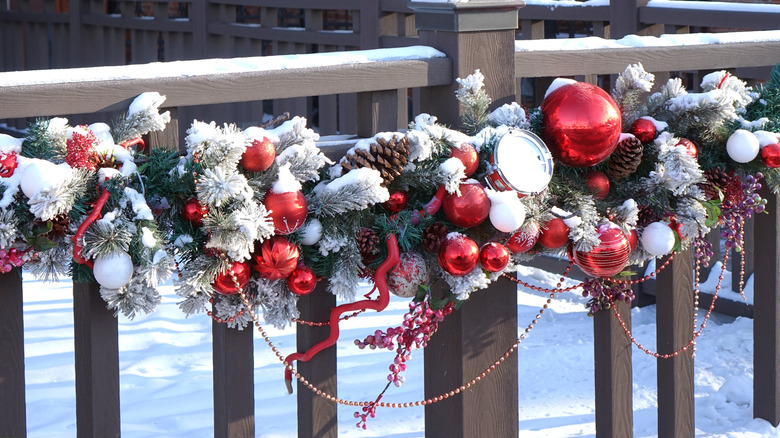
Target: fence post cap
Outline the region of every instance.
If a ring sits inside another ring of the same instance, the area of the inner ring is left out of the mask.
[[[466,2],[424,1],[410,1],[407,6],[414,11],[417,29],[422,30],[461,32],[518,29],[518,9],[526,5],[523,0],[471,0]]]

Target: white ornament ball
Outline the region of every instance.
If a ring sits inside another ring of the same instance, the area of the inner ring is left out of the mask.
[[[759,140],[753,132],[741,129],[735,131],[729,138],[727,141],[727,151],[730,158],[739,163],[747,163],[755,159],[758,154],[760,149]]]
[[[319,242],[322,236],[323,229],[322,224],[318,219],[313,218],[309,220],[300,228],[299,233],[301,240],[301,244],[306,245],[313,245]]]
[[[20,186],[23,193],[29,198],[31,198],[42,190],[56,186],[62,183],[71,175],[72,171],[68,165],[57,165],[48,161],[39,159],[31,159],[25,167],[21,175]]]
[[[491,202],[489,214],[489,218],[493,227],[500,231],[508,233],[513,232],[522,226],[525,220],[526,214],[525,208],[518,197],[516,191],[496,191],[487,189],[486,192]]]
[[[100,257],[95,260],[93,267],[93,274],[97,282],[106,289],[117,289],[126,285],[130,280],[133,274],[133,265],[132,260],[129,254],[120,250],[105,257]]]
[[[778,143],[778,134],[766,131],[760,130],[752,133],[757,137],[759,141],[759,145],[762,149],[766,146],[770,144],[774,144]]]
[[[410,298],[416,295],[420,284],[426,285],[430,279],[430,272],[424,257],[420,254],[416,252],[405,252],[400,255],[399,264],[392,270],[388,273],[387,280],[389,291],[395,295],[404,298]]]
[[[645,227],[645,228],[640,239],[645,251],[654,256],[659,256],[667,254],[673,249],[675,242],[675,235],[673,230],[664,222],[659,222],[652,223]]]

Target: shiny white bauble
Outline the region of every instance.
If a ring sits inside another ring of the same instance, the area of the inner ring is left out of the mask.
[[[93,274],[97,282],[106,289],[118,289],[126,285],[130,280],[133,274],[133,265],[132,260],[129,254],[122,251],[117,251],[105,257],[100,257],[95,260],[93,267]]]
[[[741,129],[735,131],[729,138],[727,141],[727,152],[730,158],[739,163],[746,163],[751,161],[756,158],[760,149],[759,140],[754,133]]]
[[[664,222],[659,221],[650,224],[646,226],[640,238],[643,247],[645,251],[654,256],[661,256],[667,254],[673,249],[675,242],[675,235],[673,230]]]
[[[305,223],[302,228],[298,231],[301,239],[300,242],[304,245],[313,245],[319,242],[322,236],[323,230],[322,224],[318,219],[312,218]]]

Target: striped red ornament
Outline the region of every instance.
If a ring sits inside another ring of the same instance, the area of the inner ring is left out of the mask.
[[[590,252],[576,251],[572,252],[573,261],[587,274],[593,277],[611,277],[621,272],[628,262],[628,258],[631,251],[629,240],[621,228],[611,222],[606,222],[598,226],[597,230],[600,238],[600,244],[592,249]]]

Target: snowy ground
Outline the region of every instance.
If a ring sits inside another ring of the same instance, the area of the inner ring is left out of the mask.
[[[211,322],[205,315],[185,319],[176,306],[176,299],[169,285],[163,303],[155,314],[130,321],[120,319],[119,330],[122,437],[212,437]],[[585,315],[584,299],[574,292],[555,299],[548,311],[519,350],[520,436],[524,438],[594,436],[592,321]],[[75,437],[75,408],[71,284],[67,282],[49,285],[29,279],[25,283],[25,339],[28,431],[30,437]],[[752,319],[713,316],[698,344],[696,359],[696,415],[697,437],[780,437],[780,431],[762,420],[752,420]],[[407,302],[394,299],[386,312],[357,316],[344,325],[339,346],[339,396],[356,400],[373,399],[383,385],[393,353],[357,349],[352,341],[377,329],[399,324]],[[255,388],[257,437],[294,437],[296,432],[295,397],[287,395],[282,380],[282,368],[266,345],[255,335]],[[341,436],[410,438],[424,436],[423,409],[380,409],[365,432],[355,428],[354,408],[339,407],[339,428]],[[634,349],[634,429],[636,438],[656,436],[656,360]],[[422,399],[422,354],[417,354],[412,360],[405,385],[390,390],[384,401],[402,402]],[[632,317],[636,337],[647,346],[655,345],[655,306],[634,310]],[[545,300],[538,294],[520,289],[518,311],[520,325],[525,327]],[[554,284],[558,276],[524,267],[520,275],[533,284]],[[271,336],[284,353],[294,351],[294,332],[268,330]]]

